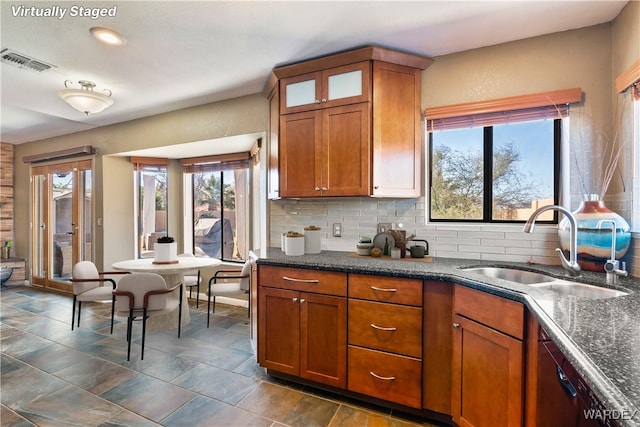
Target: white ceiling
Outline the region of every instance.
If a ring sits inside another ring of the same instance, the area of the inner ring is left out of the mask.
[[[483,1],[187,1],[62,1],[18,2],[1,0],[1,48],[14,50],[53,65],[55,69],[40,73],[1,63],[1,141],[17,144],[80,131],[188,107],[260,92],[272,67],[365,45],[377,45],[395,48],[432,57],[505,42],[608,22],[617,16],[628,1],[539,0]],[[114,106],[90,117],[74,110],[57,96],[67,79],[76,82],[82,79],[96,82],[97,90],[108,89],[113,92]],[[93,25],[114,28],[126,37],[126,44],[119,47],[102,45],[88,31]],[[44,8],[59,6],[68,10],[65,18],[16,16],[19,6]],[[96,19],[69,16],[73,6],[116,8],[116,16]]]

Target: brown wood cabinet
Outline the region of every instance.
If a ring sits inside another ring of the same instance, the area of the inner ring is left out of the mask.
[[[524,414],[524,308],[522,304],[461,286],[455,286],[454,292],[453,347],[452,370],[452,419],[460,426],[492,427],[501,426],[518,426],[523,424]]]
[[[348,390],[414,408],[422,408],[422,280],[352,274],[349,279],[348,326]]]
[[[431,65],[432,59],[377,47],[368,47],[274,69],[264,92],[270,97],[271,116],[280,115],[280,121],[276,135],[274,120],[270,120],[270,138],[278,140],[277,147],[270,142],[270,164],[279,163],[279,188],[271,184],[270,198],[352,196],[415,197],[421,196],[421,147],[422,133],[420,127],[420,71]]]
[[[281,185],[280,192],[282,197],[356,196],[365,196],[369,194],[370,182],[369,165],[371,161],[371,153],[369,140],[370,120],[369,102],[330,108],[319,111],[309,111],[281,116],[280,141],[280,163]]]
[[[258,313],[258,363],[267,369],[340,388],[346,388],[346,274],[301,269],[260,266],[258,274],[259,285],[258,296],[259,300]]]

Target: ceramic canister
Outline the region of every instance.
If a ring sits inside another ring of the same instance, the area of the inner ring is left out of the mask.
[[[304,228],[304,250],[305,254],[319,254],[321,251],[321,228],[313,225]]]
[[[305,241],[303,233],[293,233],[289,232],[285,237],[285,254],[288,256],[297,256],[304,255]]]

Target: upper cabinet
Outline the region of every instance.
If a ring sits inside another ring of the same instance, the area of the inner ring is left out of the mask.
[[[358,63],[283,79],[280,83],[281,91],[281,113],[286,114],[369,101],[370,75],[371,64],[367,61]]]
[[[270,100],[270,154],[269,194],[271,198],[335,197],[363,196],[392,197],[419,197],[421,193],[422,160],[420,114],[420,72],[431,64],[432,59],[378,47],[367,47],[274,69],[265,91]]]

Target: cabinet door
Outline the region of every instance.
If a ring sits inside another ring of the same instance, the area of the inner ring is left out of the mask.
[[[322,146],[321,151],[322,161],[321,188],[323,196],[365,196],[370,195],[371,182],[370,171],[371,156],[370,137],[370,103],[363,103],[323,110],[322,133]]]
[[[346,335],[346,298],[306,293],[300,293],[300,377],[340,388],[346,388],[346,360],[347,352]]]
[[[259,292],[259,304],[258,351],[258,362],[265,368],[293,375],[298,375],[300,366],[299,359],[300,350],[299,346],[300,340],[300,313],[299,293],[295,291],[260,287]]]
[[[416,197],[421,196],[422,156],[421,151],[422,131],[420,125],[420,70],[394,64],[375,61],[373,67],[373,179],[373,195],[380,196]]]
[[[322,77],[322,72],[316,72],[282,79],[281,83],[281,108],[282,114],[288,114],[297,112],[313,110],[319,108],[320,104]]]
[[[453,419],[459,426],[492,427],[522,425],[523,415],[523,342],[456,314],[454,320],[452,375],[452,411]]]
[[[320,106],[324,108],[370,101],[370,61],[361,62],[333,68],[323,71],[322,76],[322,93],[320,101]]]
[[[321,197],[321,171],[322,167],[321,150],[321,113],[314,111],[307,112],[285,115],[280,117],[280,144],[279,148],[280,164],[280,197]]]

